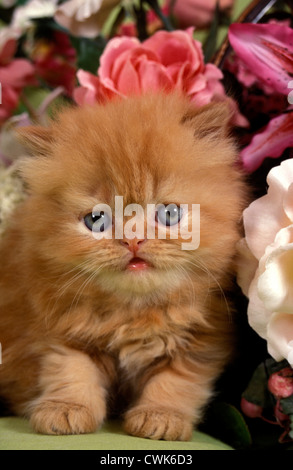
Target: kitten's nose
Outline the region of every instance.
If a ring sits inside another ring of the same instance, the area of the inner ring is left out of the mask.
[[[139,250],[141,245],[147,240],[145,239],[139,239],[135,238],[131,239],[124,238],[123,240],[120,240],[120,243],[127,248],[132,252],[135,254]]]

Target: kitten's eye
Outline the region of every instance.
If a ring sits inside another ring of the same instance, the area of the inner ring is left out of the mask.
[[[91,213],[87,214],[84,218],[84,222],[87,228],[93,232],[101,233],[111,226],[112,223],[111,218],[108,214],[102,211],[98,214],[95,214]]]
[[[182,218],[183,212],[181,208],[175,204],[164,205],[162,204],[158,206],[156,214],[156,220],[162,224],[163,225],[168,226],[172,226],[178,224]]]

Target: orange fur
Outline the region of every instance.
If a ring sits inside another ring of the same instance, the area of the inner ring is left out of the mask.
[[[239,238],[239,223],[243,207],[244,189],[241,175],[235,164],[237,152],[228,135],[229,112],[224,104],[211,105],[195,111],[181,96],[160,94],[118,100],[105,105],[63,111],[49,129],[35,127],[23,130],[22,137],[36,156],[23,161],[22,172],[31,194],[13,215],[10,226],[0,246],[0,339],[3,351],[3,363],[0,367],[0,393],[14,413],[27,416],[37,431],[50,434],[88,433],[99,427],[111,409],[115,395],[124,396],[128,403],[123,412],[126,431],[134,435],[157,439],[184,440],[190,438],[192,426],[200,421],[204,407],[211,397],[215,380],[223,370],[233,348],[233,329],[229,306],[223,292],[230,288],[234,269],[235,244]],[[196,251],[181,251],[181,240],[147,240],[138,253],[154,266],[143,273],[125,272],[131,253],[117,240],[95,240],[83,225],[82,219],[99,201],[114,206],[114,195],[123,195],[125,204],[172,203],[201,204],[201,244]]]

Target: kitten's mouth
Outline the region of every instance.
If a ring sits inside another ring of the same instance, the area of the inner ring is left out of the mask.
[[[143,259],[138,257],[135,257],[131,259],[127,265],[126,268],[128,271],[136,272],[140,272],[145,271],[152,267],[153,267],[150,263]]]

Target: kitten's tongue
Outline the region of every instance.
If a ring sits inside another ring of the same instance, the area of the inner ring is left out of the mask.
[[[148,269],[150,266],[146,261],[140,258],[134,258],[128,263],[127,268],[128,270],[133,271],[142,271]]]

